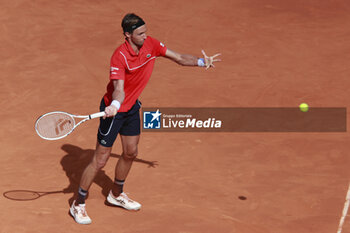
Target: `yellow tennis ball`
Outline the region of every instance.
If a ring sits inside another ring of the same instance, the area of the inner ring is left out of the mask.
[[[303,103],[299,105],[300,111],[305,112],[307,112],[309,109],[309,107],[307,103]]]

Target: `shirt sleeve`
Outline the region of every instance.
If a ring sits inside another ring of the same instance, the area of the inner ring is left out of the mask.
[[[167,50],[166,46],[161,42],[156,39],[152,38],[153,45],[156,52],[156,56],[165,56],[165,54]]]
[[[111,59],[110,68],[110,80],[117,80],[115,79],[125,80],[125,67],[122,60],[123,59],[120,54],[119,51],[116,51],[113,55]]]

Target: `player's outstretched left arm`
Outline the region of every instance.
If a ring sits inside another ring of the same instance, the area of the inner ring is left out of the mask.
[[[221,61],[221,59],[214,59],[218,56],[222,54],[219,53],[212,56],[207,56],[204,51],[205,50],[202,50],[203,58],[199,58],[195,56],[186,54],[181,54],[176,52],[169,49],[168,48],[164,56],[172,60],[181,65],[186,66],[199,66],[206,67],[206,69],[210,68],[211,67],[215,67],[213,63],[216,62]]]

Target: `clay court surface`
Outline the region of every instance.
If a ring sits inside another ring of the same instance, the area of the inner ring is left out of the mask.
[[[38,116],[50,111],[60,110],[76,114],[90,114],[98,111],[99,102],[108,81],[110,56],[123,39],[120,23],[125,13],[134,12],[143,17],[148,26],[148,34],[160,40],[171,50],[200,56],[202,48],[210,55],[221,52],[223,61],[208,71],[200,68],[182,67],[164,58],[158,58],[151,80],[140,98],[144,106],[151,107],[294,107],[305,101],[312,107],[349,107],[350,47],[350,3],[346,0],[333,0],[321,1],[301,0],[137,1],[86,1],[2,0],[0,10],[0,83],[1,123],[0,186],[1,194],[11,190],[62,191],[30,201],[15,201],[0,197],[0,233],[76,232],[169,233],[336,233],[343,208],[350,175],[350,133],[144,133],[141,137],[138,160],[134,164],[125,187],[127,194],[144,205],[139,213],[106,206],[104,201],[114,178],[114,167],[121,152],[120,140],[114,147],[112,156],[107,165],[98,175],[90,190],[86,208],[94,223],[88,226],[77,225],[68,213],[70,203],[77,189],[82,171],[91,159],[96,142],[97,120],[87,122],[66,138],[58,141],[44,141],[34,132],[34,123]],[[350,219],[346,219],[342,233],[350,233]]]

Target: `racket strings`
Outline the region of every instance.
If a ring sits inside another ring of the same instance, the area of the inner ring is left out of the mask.
[[[74,119],[69,115],[65,113],[51,113],[46,115],[45,115],[40,118],[39,119],[36,124],[36,129],[39,135],[40,135],[45,138],[58,138],[63,136],[69,133],[74,129],[75,123]]]

